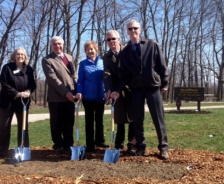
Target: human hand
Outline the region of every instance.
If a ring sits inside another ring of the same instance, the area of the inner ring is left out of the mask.
[[[76,100],[77,98],[80,102],[82,99],[82,94],[81,93],[77,93],[76,96]]]
[[[110,101],[110,99],[111,91],[109,89],[108,92],[106,94],[105,104],[108,105]]]
[[[21,92],[17,93],[17,94],[14,99],[16,99],[20,97],[21,97]]]
[[[110,95],[111,98],[115,100],[119,98],[120,94],[119,93],[115,91],[114,93],[113,91]]]
[[[167,88],[162,88],[160,89],[161,93],[165,93],[167,90]]]
[[[66,96],[66,97],[69,101],[74,102],[74,97],[72,93],[71,92],[67,92],[65,96]]]
[[[20,96],[19,97],[25,98],[29,98],[30,96],[30,91],[29,90],[25,90],[27,91],[20,92]]]

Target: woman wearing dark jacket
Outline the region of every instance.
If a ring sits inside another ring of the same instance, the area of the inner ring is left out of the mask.
[[[104,71],[103,64],[103,60],[98,57],[98,47],[96,43],[92,41],[87,41],[84,46],[85,52],[88,58],[80,62],[78,74],[77,89],[77,96],[76,94],[77,99],[82,100],[84,106],[85,112],[85,120],[86,142],[86,147],[87,145],[86,152],[95,152],[95,146],[105,148],[110,146],[105,144],[103,119],[104,111],[105,96],[104,92],[103,75]],[[95,122],[95,134],[94,131],[94,120]]]
[[[30,94],[34,91],[36,86],[33,73],[33,69],[28,65],[28,58],[25,49],[19,48],[12,53],[11,58],[9,63],[3,66],[0,77],[1,86],[0,99],[0,153],[0,157],[6,157],[10,142],[10,137],[11,123],[14,113],[16,114],[18,129],[17,143],[19,147],[21,143],[21,137],[23,117],[23,105],[21,101],[22,97],[25,104],[30,97]],[[27,113],[26,122],[26,133],[24,146],[29,148],[28,129],[28,112]],[[29,102],[27,106],[27,111],[29,109]]]

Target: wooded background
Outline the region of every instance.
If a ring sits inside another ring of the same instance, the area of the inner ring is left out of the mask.
[[[142,27],[142,36],[153,39],[161,45],[169,71],[169,87],[167,92],[164,96],[164,100],[173,102],[173,97],[174,87],[205,87],[205,94],[213,94],[216,96],[215,100],[219,101],[223,100],[224,68],[224,4],[223,0],[119,0],[0,0],[0,68],[8,61],[11,53],[18,47],[22,47],[26,49],[29,57],[29,64],[34,68],[37,85],[37,89],[33,95],[33,101],[37,104],[46,105],[46,93],[47,87],[41,65],[41,59],[45,56],[50,53],[49,41],[52,36],[57,35],[62,36],[65,41],[65,52],[72,54],[75,59],[75,66],[77,67],[80,61],[86,57],[84,51],[83,45],[88,40],[93,40],[97,42],[99,46],[99,55],[102,56],[108,49],[105,38],[106,31],[113,29],[117,30],[120,34],[122,44],[126,44],[129,39],[126,29],[127,20],[134,19],[140,22]]]

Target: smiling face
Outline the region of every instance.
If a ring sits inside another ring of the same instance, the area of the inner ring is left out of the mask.
[[[85,49],[85,52],[88,57],[93,61],[95,61],[97,55],[97,51],[96,50],[92,44],[88,44]]]
[[[51,44],[51,48],[54,53],[58,55],[63,53],[63,47],[64,49],[63,40],[59,39],[57,40],[52,40]]]
[[[115,33],[111,32],[109,33],[107,33],[106,37],[107,43],[108,47],[109,46],[111,50],[115,52],[120,50],[120,44],[119,46],[120,40]]]
[[[16,64],[18,66],[22,66],[22,65],[25,61],[25,53],[22,51],[24,50],[18,49],[15,56]]]
[[[140,37],[141,29],[140,24],[137,22],[130,22],[127,26],[127,32],[130,37],[131,41],[135,43],[139,41]]]

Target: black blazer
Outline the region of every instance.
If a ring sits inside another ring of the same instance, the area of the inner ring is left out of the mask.
[[[130,40],[127,45],[121,52],[120,59],[121,63],[120,72],[121,74],[119,84],[117,87],[116,91],[120,92],[125,84],[129,84],[130,89],[136,90],[140,89],[149,90],[156,90],[160,88],[164,88],[168,86],[168,71],[164,57],[162,52],[158,44],[154,41],[150,39],[141,38],[140,42],[141,52],[141,56],[139,57],[132,47]]]
[[[30,90],[32,94],[36,87],[35,79],[34,81],[33,69],[28,65],[24,65],[24,68],[20,71],[17,70],[17,67],[15,63],[9,63],[5,65],[4,65],[1,72],[0,79],[2,90],[1,88],[0,97],[0,108],[16,110],[17,109],[23,109],[23,104],[22,106],[21,98],[14,99],[18,92],[21,92],[26,90]],[[24,102],[26,102],[26,99],[24,99]]]

